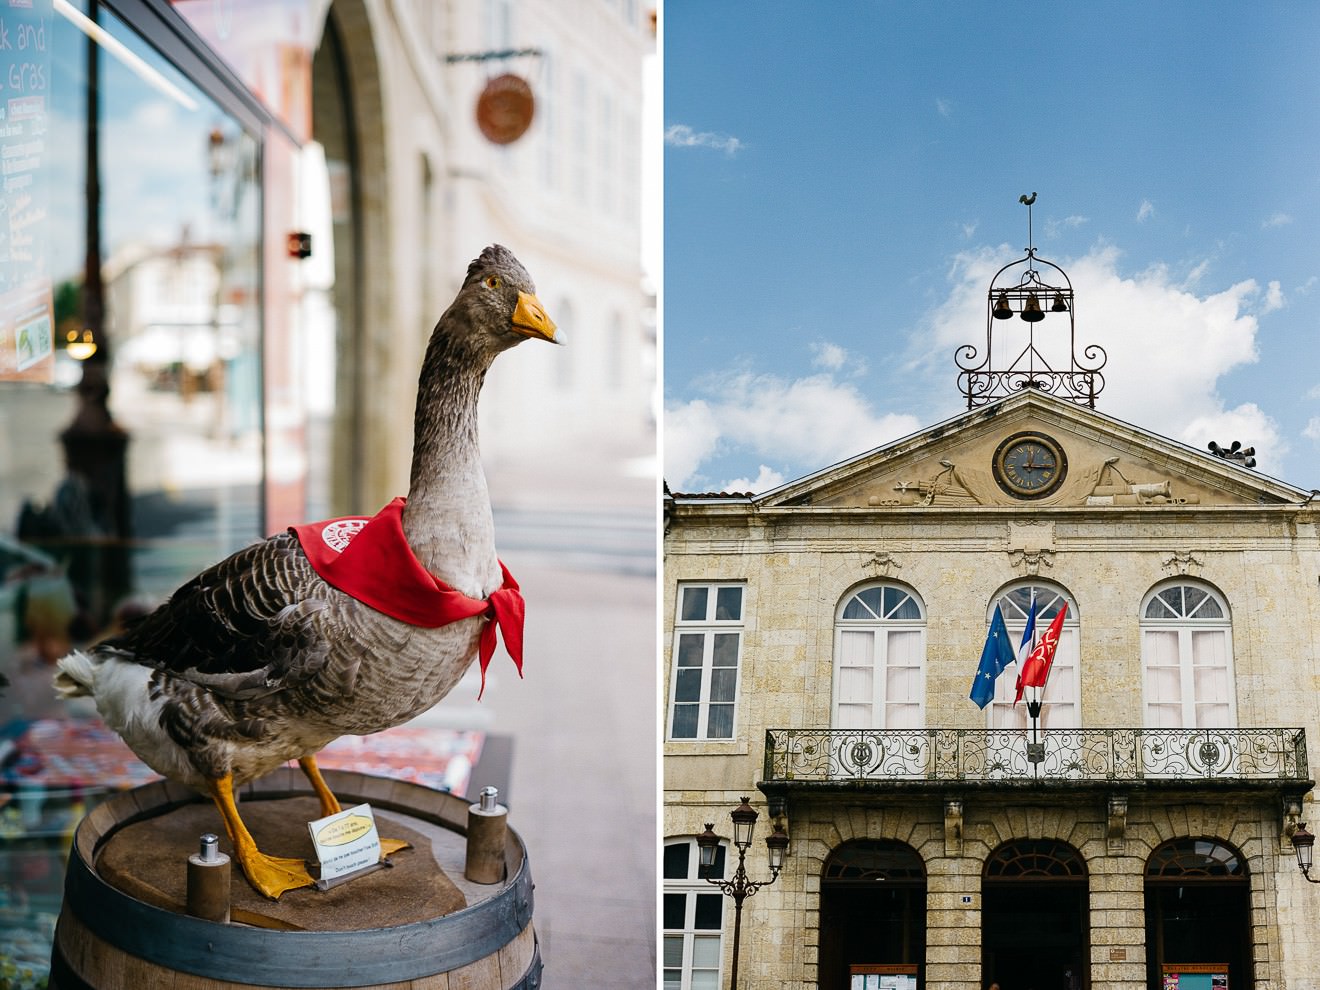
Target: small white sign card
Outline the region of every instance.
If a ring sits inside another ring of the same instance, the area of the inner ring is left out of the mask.
[[[320,866],[320,877],[316,887],[325,890],[360,873],[376,869],[381,865],[381,846],[371,807],[365,803],[311,822],[308,826]]]

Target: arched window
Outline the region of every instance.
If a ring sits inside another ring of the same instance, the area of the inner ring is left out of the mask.
[[[836,614],[833,728],[847,729],[862,728],[906,729],[923,727],[925,632],[925,607],[911,590],[891,583],[868,585],[845,596]]]
[[[694,838],[667,840],[664,848],[663,871],[664,882],[663,905],[663,962],[665,990],[715,990],[720,983],[724,896],[717,887],[709,883],[699,874],[699,850]],[[724,878],[727,844],[722,842],[717,848],[711,876]]]
[[[1232,659],[1231,620],[1227,602],[1208,586],[1184,579],[1155,587],[1143,601],[1141,612],[1142,657],[1144,673],[1144,725],[1157,728],[1231,727],[1236,722]]]
[[[1087,874],[1085,863],[1075,848],[1064,842],[1056,840],[1016,840],[1001,845],[986,858],[984,866],[984,878],[998,880],[1048,878],[1071,879],[1084,879]]]
[[[1080,616],[1076,602],[1064,588],[1050,583],[1029,581],[1010,586],[989,603],[987,624],[996,604],[1000,605],[1013,647],[1018,650],[1035,598],[1035,640],[1039,641],[1066,602],[1067,608],[1058,644],[1048,678],[1040,699],[1043,703],[1039,726],[1051,728],[1075,728],[1080,726],[1078,701]],[[1015,704],[1017,674],[1028,649],[1019,649],[1019,662],[1008,667],[996,680],[995,697],[987,709],[990,728],[1027,728],[1031,724],[1025,703],[1032,698],[1035,689],[1025,688],[1022,702]]]

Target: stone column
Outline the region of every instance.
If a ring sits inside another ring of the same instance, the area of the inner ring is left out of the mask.
[[[1144,861],[1138,857],[1111,855],[1088,859],[1090,875],[1089,908],[1091,975],[1091,990],[1144,990],[1146,983],[1146,934],[1144,900]]]
[[[981,908],[981,861],[975,857],[945,857],[929,858],[927,881],[927,923],[925,984],[926,990],[980,990],[982,913]]]

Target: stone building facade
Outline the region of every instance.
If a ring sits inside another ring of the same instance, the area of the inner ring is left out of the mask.
[[[1320,627],[1320,506],[1309,493],[1057,397],[1028,389],[759,496],[666,494],[664,548],[664,965],[667,987],[727,986],[732,960],[733,904],[697,873],[695,839],[709,823],[727,839],[730,810],[747,794],[762,818],[745,867],[753,880],[770,879],[762,840],[776,820],[792,841],[781,875],[743,903],[739,985],[814,988],[889,986],[947,990],[1134,990],[1196,985],[1263,990],[1320,988],[1320,956],[1310,921],[1317,897],[1299,871],[1289,836],[1309,812],[1308,741],[1317,738],[1315,637]],[[1035,602],[1037,638],[1062,609],[1058,647],[1035,721],[1014,697],[1017,663],[997,676],[993,700],[982,710],[968,696],[997,607],[1016,648]],[[732,877],[738,852],[725,842],[722,867]]]

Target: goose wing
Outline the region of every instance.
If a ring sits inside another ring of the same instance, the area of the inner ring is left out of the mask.
[[[323,669],[331,656],[331,643],[316,620],[338,593],[316,575],[294,537],[284,532],[246,548],[206,570],[178,589],[164,604],[128,628],[123,634],[99,644],[96,651],[112,653],[192,682],[222,696],[237,699],[257,698],[307,681]]]

